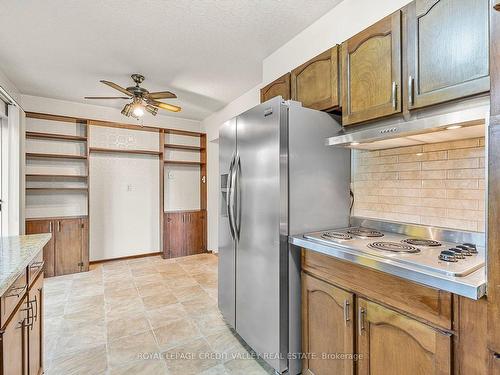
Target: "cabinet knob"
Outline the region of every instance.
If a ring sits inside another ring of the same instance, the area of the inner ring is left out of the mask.
[[[494,9],[498,11],[500,11],[500,0],[496,0],[494,3]]]

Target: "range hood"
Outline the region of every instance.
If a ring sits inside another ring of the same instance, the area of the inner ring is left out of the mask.
[[[414,111],[398,118],[391,118],[371,124],[344,127],[337,135],[327,138],[326,142],[327,146],[336,146],[368,150],[376,150],[441,142],[485,136],[485,127],[489,118],[489,97],[480,97],[457,103],[449,104],[429,109]]]

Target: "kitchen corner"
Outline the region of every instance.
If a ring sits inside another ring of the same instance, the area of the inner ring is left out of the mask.
[[[43,367],[43,301],[43,268],[44,264],[43,257],[43,248],[51,238],[51,234],[38,234],[36,235],[29,235],[2,237],[0,241],[0,298],[1,302],[0,315],[0,324],[2,333],[1,348],[0,346],[4,374],[21,373],[22,369],[30,368],[30,373],[39,373]]]

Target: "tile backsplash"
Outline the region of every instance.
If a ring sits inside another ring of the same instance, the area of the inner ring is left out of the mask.
[[[404,147],[375,151],[353,150],[352,157],[352,185],[355,198],[352,215],[378,219],[429,225],[463,230],[485,232],[485,157],[484,138],[469,139],[447,142]]]

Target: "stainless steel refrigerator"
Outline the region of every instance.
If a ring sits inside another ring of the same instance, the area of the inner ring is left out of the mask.
[[[220,190],[219,209],[219,308],[225,319],[251,348],[279,373],[299,374],[301,370],[300,359],[289,359],[288,353],[300,353],[300,252],[288,244],[288,236],[317,230],[347,226],[349,217],[350,150],[326,147],[325,140],[339,131],[340,125],[327,113],[304,108],[298,103],[276,97],[230,120],[221,127],[219,134]]]

